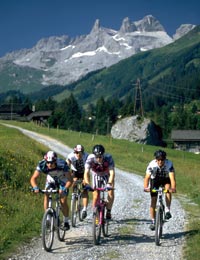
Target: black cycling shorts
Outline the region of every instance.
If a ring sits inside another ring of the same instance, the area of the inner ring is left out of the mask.
[[[155,188],[157,189],[161,186],[163,186],[164,188],[165,184],[171,184],[170,179],[169,177],[165,178],[159,178],[151,179],[150,182],[150,187],[151,189]],[[158,196],[157,195],[157,193],[153,192],[151,192],[151,196],[154,197]]]

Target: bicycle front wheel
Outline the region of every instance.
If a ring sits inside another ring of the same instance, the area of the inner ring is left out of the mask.
[[[46,251],[50,252],[53,244],[54,238],[54,214],[52,210],[52,209],[49,208],[49,210],[48,208],[44,214],[42,222],[42,241],[43,247]]]
[[[94,245],[98,245],[100,243],[101,231],[101,226],[102,228],[100,221],[100,213],[98,209],[99,208],[96,208],[93,213],[93,231],[92,229],[93,237],[93,241]]]
[[[108,236],[109,224],[109,219],[108,221],[105,217],[105,211],[104,209],[103,216],[102,231],[104,237],[108,237],[109,235]]]
[[[79,193],[78,197],[77,208],[78,213],[79,221],[83,221],[82,214],[82,197]]]
[[[75,195],[72,195],[71,204],[71,219],[72,227],[75,227],[76,226],[77,212],[77,199]]]
[[[63,226],[62,223],[63,215],[62,210],[61,212],[59,205],[56,209],[56,222],[57,232],[57,236],[59,241],[64,241],[66,231]]]
[[[155,230],[155,243],[156,245],[160,245],[160,239],[162,235],[163,219],[163,211],[161,207],[159,205],[157,208],[156,215]]]

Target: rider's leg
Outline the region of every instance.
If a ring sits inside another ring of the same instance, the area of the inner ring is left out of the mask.
[[[95,190],[94,192],[93,190],[93,200],[92,204],[93,208],[95,208],[97,200],[98,194],[99,193]]]
[[[61,197],[60,200],[62,211],[64,216],[67,217],[69,216],[69,207],[67,201],[67,196],[63,196],[65,197]]]
[[[155,197],[154,195],[153,197],[151,193],[151,197],[150,212],[150,216],[153,222],[155,219],[155,215],[156,215],[155,211],[157,199],[157,195],[155,193]]]
[[[46,194],[44,194],[44,209],[45,211],[48,207],[48,203],[49,199],[48,201],[48,195]]]
[[[108,198],[107,196],[108,201],[107,205],[107,209],[110,210],[112,209],[112,207],[114,200],[114,196],[115,198],[114,194],[114,190],[110,190],[109,192],[108,190]]]
[[[166,206],[168,211],[170,211],[171,201],[172,197],[170,192],[166,193],[165,200],[166,198]],[[169,190],[171,186],[170,184],[165,184],[165,189]]]
[[[89,195],[88,197],[88,191],[84,190],[86,191],[83,191],[82,195],[83,201],[83,206],[86,210],[87,209],[88,203],[88,199]]]

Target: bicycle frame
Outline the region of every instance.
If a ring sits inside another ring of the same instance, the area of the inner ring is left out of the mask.
[[[106,206],[107,204],[107,200],[105,197],[105,192],[109,191],[105,188],[106,183],[104,179],[99,176],[97,176],[98,178],[98,187],[95,188],[94,191],[97,191],[97,198],[95,206],[93,213],[93,241],[94,245],[98,245],[100,242],[101,234],[101,230],[102,232],[104,237],[108,237],[108,233],[109,219],[108,221],[105,217]],[[115,188],[110,188],[110,190],[113,189]]]
[[[99,222],[100,225],[104,224],[104,214],[107,202],[107,200],[105,200],[105,188],[96,188],[95,191],[96,189],[98,193],[97,198],[96,206],[98,209],[100,213],[100,217]]]
[[[155,228],[155,243],[156,245],[160,245],[160,240],[162,236],[163,231],[163,227],[165,220],[164,222],[165,216],[165,206],[163,198],[164,198],[164,193],[169,192],[162,187],[157,188],[159,189],[152,189],[152,192],[157,192],[158,196],[157,201],[156,211]]]
[[[60,214],[61,208],[60,201],[60,197],[58,189],[49,189],[47,190],[40,190],[43,194],[47,194],[48,196],[48,207],[45,212],[43,217],[42,224],[42,238],[43,246],[46,251],[50,251],[52,247],[54,239],[54,232],[56,229],[58,240],[60,241],[64,241],[65,234],[65,230],[61,227],[60,220]],[[53,205],[53,201],[55,199],[55,208]],[[54,193],[55,197],[54,199],[53,196]]]
[[[83,221],[82,217],[81,216],[81,211],[82,207],[81,203],[82,195],[81,187],[82,183],[82,179],[78,179],[80,180],[75,181],[75,185],[76,185],[73,190],[71,200],[71,218],[72,226],[75,227],[76,223],[77,214],[78,212],[79,220],[79,221]]]

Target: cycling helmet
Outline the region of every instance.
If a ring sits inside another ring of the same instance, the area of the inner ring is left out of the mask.
[[[101,145],[95,145],[93,148],[92,153],[93,151],[93,153],[96,157],[101,156],[104,154],[105,150],[105,148]]]
[[[49,151],[45,154],[44,159],[48,162],[55,162],[57,159],[57,154],[53,151]]]
[[[81,145],[79,144],[74,147],[74,152],[84,152],[84,147]]]
[[[167,154],[166,153],[166,152],[162,150],[159,150],[154,153],[154,157],[157,159],[166,159]]]

